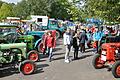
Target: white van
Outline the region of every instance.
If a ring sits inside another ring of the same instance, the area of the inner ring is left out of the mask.
[[[37,24],[41,26],[47,26],[48,24],[48,18],[49,20],[48,16],[43,16],[31,15],[32,21],[33,21]]]

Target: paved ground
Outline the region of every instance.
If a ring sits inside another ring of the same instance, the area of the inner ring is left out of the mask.
[[[94,54],[90,51],[92,50],[86,50],[87,52],[81,55],[79,53],[80,59],[78,60],[72,61],[72,62],[68,64],[66,63],[64,63],[64,56],[65,50],[63,45],[61,45],[61,41],[63,40],[59,40],[59,45],[58,43],[56,50],[55,48],[54,57],[54,61],[50,62],[47,61],[47,58],[42,58],[40,62],[37,62],[38,68],[37,72],[36,73],[31,75],[27,75],[25,76],[20,73],[18,73],[7,71],[3,74],[0,74],[1,75],[3,76],[1,78],[0,76],[0,80],[118,80],[120,79],[115,79],[112,75],[112,73],[108,71],[107,70],[106,68],[97,70],[93,68],[92,63],[92,59]],[[71,53],[71,60],[73,57],[73,53]],[[43,68],[43,70],[40,69]]]

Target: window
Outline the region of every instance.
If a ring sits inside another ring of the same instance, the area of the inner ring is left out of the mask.
[[[42,22],[42,18],[37,18],[37,22]]]

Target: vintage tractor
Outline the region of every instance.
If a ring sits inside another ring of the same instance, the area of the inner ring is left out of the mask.
[[[27,50],[26,51],[27,55],[27,59],[34,61],[39,61],[39,53],[34,46],[35,42],[34,44],[34,37],[31,35],[20,35],[22,36],[17,36],[17,37],[14,43],[19,43],[23,42],[26,43],[27,47],[26,45]]]
[[[28,75],[32,73],[36,70],[36,65],[33,61],[29,60],[25,60],[27,59],[27,55],[26,52],[27,48],[25,47],[27,47],[26,43],[13,43],[7,44],[1,43],[0,46],[0,68],[1,72],[6,69],[12,68],[12,67],[20,69],[19,70],[19,71],[26,75]]]
[[[17,32],[16,32],[18,28],[18,26],[17,25],[5,24],[0,24],[0,32],[1,30],[0,35],[1,35],[0,38],[0,43],[8,44],[11,43],[19,43],[23,42],[26,43],[26,51],[27,55],[26,59],[33,60],[34,61],[38,61],[39,60],[39,56],[38,52],[34,47],[35,41],[33,40],[35,40],[33,36],[31,35],[23,35]]]
[[[110,36],[112,37],[108,37],[107,40],[107,41],[111,43],[106,43],[102,44],[101,51],[97,54],[95,55],[92,61],[92,63],[95,69],[96,67],[96,69],[103,68],[104,66],[108,66],[110,70],[111,68],[112,70],[112,74],[115,76],[113,77],[120,78],[120,36]]]

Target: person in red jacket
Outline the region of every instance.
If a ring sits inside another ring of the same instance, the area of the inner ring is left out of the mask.
[[[46,51],[47,49],[47,43],[48,31],[45,31],[47,32],[43,35],[42,40],[43,38],[43,55],[45,55],[45,52],[47,56],[48,55],[50,54],[47,54]]]
[[[47,45],[49,57],[49,62],[51,62],[52,55],[54,55],[52,53],[53,49],[55,46],[55,39],[52,35],[52,31],[49,31],[48,34],[47,38],[46,42],[47,40]]]

